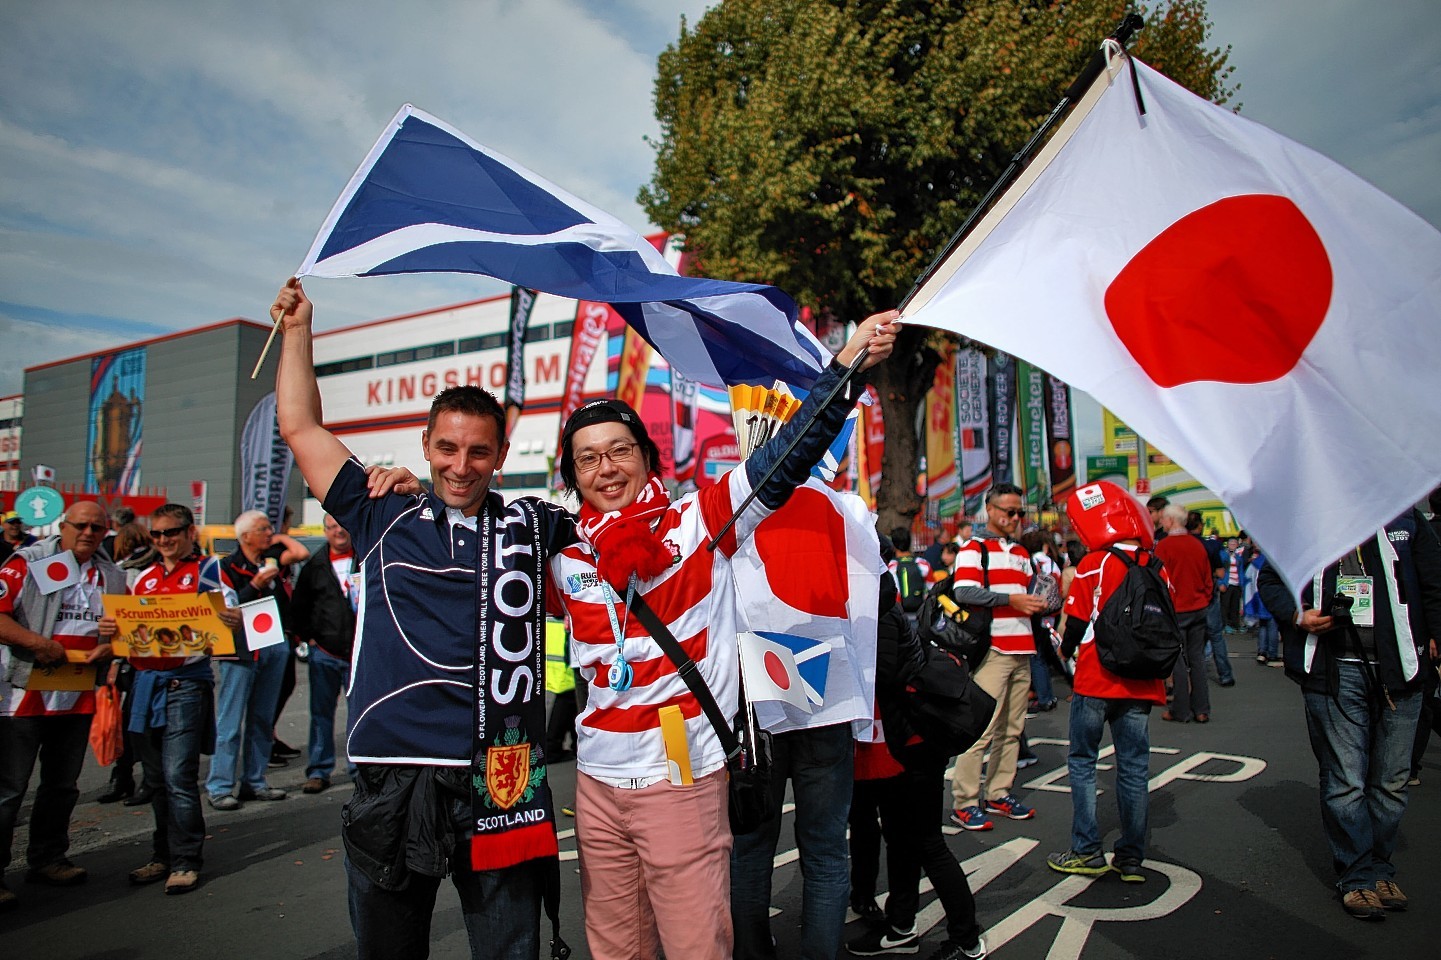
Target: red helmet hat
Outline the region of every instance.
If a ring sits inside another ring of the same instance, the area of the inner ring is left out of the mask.
[[[1122,540],[1137,539],[1144,548],[1150,549],[1154,543],[1153,531],[1149,515],[1143,506],[1123,488],[1109,481],[1100,481],[1080,488],[1071,493],[1066,502],[1067,518],[1084,546],[1090,551],[1102,550]]]

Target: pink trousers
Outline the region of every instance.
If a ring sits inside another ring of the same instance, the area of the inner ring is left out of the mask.
[[[684,788],[665,781],[637,791],[611,787],[581,773],[577,777],[576,828],[588,945],[594,960],[654,960],[661,945],[667,957],[688,960],[730,960],[733,944],[730,905],[730,855],[732,840],[727,817],[726,771],[721,769]]]

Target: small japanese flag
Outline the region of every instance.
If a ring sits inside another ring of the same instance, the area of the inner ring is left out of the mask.
[[[29,571],[42,595],[49,595],[77,583],[81,578],[79,566],[72,552],[67,550],[49,557],[37,560],[29,564]]]
[[[806,713],[812,712],[811,697],[798,667],[795,653],[789,646],[769,637],[747,632],[739,635],[739,648],[746,696],[752,701],[780,701],[790,704]]]
[[[275,598],[268,597],[241,605],[245,634],[246,644],[251,651],[282,643],[285,639]]]
[[[38,464],[33,467],[32,472],[33,479],[36,484],[53,484],[57,478],[56,470],[52,467]]]

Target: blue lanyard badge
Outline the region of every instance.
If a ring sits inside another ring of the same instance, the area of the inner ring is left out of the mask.
[[[602,583],[605,602],[617,648],[617,659],[608,669],[608,683],[611,689],[617,693],[624,693],[631,688],[634,677],[633,669],[625,658],[624,649],[625,631],[628,621],[630,604],[633,600],[637,577],[633,574],[629,581],[627,589],[625,621],[621,621],[614,608],[615,599],[608,583]]]

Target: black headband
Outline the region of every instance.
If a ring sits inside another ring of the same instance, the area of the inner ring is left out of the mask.
[[[569,450],[571,440],[574,434],[585,427],[603,423],[619,423],[628,427],[638,440],[648,439],[648,434],[637,413],[627,404],[619,400],[611,399],[597,399],[586,403],[577,409],[568,420],[563,431],[561,446],[562,455]]]

